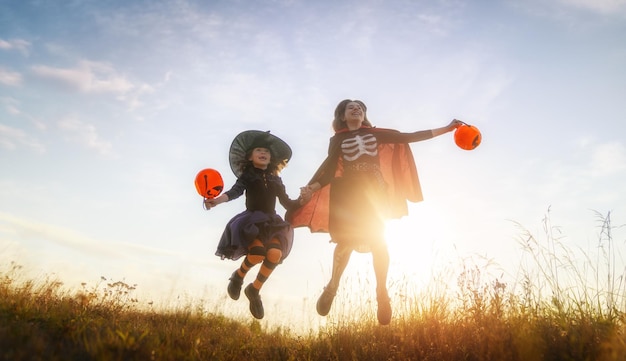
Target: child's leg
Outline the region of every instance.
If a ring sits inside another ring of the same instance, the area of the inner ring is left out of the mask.
[[[340,280],[346,268],[350,258],[352,251],[352,247],[343,245],[338,243],[334,251],[333,260],[331,279],[326,287],[332,290],[336,290],[338,288]]]
[[[319,315],[326,316],[329,312],[337,290],[342,275],[347,265],[353,250],[352,247],[339,244],[337,244],[334,251],[332,271],[331,279],[316,303],[316,309]]]
[[[389,256],[388,249],[385,243],[381,242],[372,249],[372,254],[374,270],[376,278],[376,287],[378,307],[377,316],[379,323],[383,325],[387,325],[391,322],[392,313],[390,301],[386,285],[389,265]]]
[[[244,291],[250,302],[250,311],[255,318],[260,319],[264,318],[264,310],[259,291],[260,289],[271,274],[282,258],[282,251],[278,240],[273,239],[267,247],[265,259],[262,264],[255,281],[247,286]]]
[[[266,257],[266,252],[265,248],[263,244],[260,240],[256,239],[248,246],[248,253],[245,258],[240,267],[237,271],[238,277],[244,278],[248,271],[254,266],[264,261]]]
[[[265,258],[265,249],[262,242],[257,239],[252,242],[248,247],[248,253],[245,258],[240,267],[231,275],[227,290],[230,297],[235,300],[239,300],[242,285],[243,283],[243,279],[247,273],[253,266],[262,262]]]
[[[280,243],[277,239],[273,239],[267,247],[266,252],[266,256],[257,275],[257,277],[253,283],[253,287],[258,290],[262,287],[264,283],[269,277],[273,271],[279,263],[282,257],[282,252]]]
[[[375,274],[376,280],[376,286],[377,294],[387,294],[387,285],[386,287],[389,265],[389,256],[388,249],[385,243],[382,243],[372,248],[372,254],[373,266]]]

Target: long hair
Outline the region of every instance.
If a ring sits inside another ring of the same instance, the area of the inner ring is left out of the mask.
[[[372,125],[367,117],[367,108],[363,101],[357,100],[345,99],[340,102],[337,106],[334,113],[334,119],[332,125],[335,132],[348,127],[347,126],[344,117],[346,109],[348,103],[352,102],[356,102],[362,107],[364,114],[364,120],[361,125],[372,127]]]

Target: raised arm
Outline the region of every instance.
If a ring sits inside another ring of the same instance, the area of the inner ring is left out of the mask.
[[[431,129],[432,137],[436,137],[455,130],[458,127],[464,123],[461,120],[453,119],[448,125],[443,127]]]

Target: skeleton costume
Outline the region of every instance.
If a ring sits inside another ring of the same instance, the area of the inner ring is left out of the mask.
[[[287,218],[294,227],[308,226],[312,232],[329,232],[333,242],[348,244],[358,251],[363,252],[370,251],[372,245],[384,241],[384,220],[392,218],[399,218],[409,213],[406,201],[418,202],[422,200],[422,195],[416,168],[411,150],[407,143],[418,141],[414,133],[402,133],[395,130],[364,126],[354,131],[343,129],[337,132],[330,140],[328,156],[308,184],[318,183],[323,187],[314,193],[310,202],[294,212],[287,214]]]

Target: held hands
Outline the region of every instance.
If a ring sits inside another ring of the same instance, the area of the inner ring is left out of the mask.
[[[306,203],[311,199],[313,193],[321,188],[320,184],[316,182],[316,183],[311,184],[300,188],[300,194],[301,204],[305,204]]]
[[[300,187],[300,204],[302,205],[308,203],[310,200],[313,192],[312,191],[310,187],[311,186]]]

